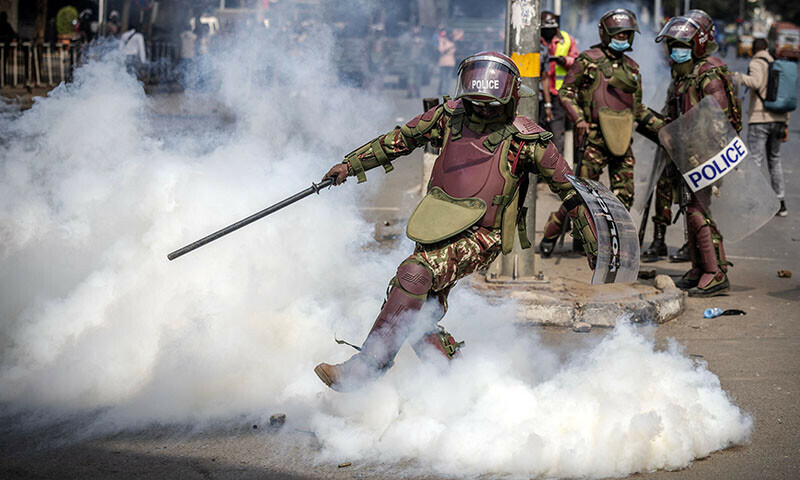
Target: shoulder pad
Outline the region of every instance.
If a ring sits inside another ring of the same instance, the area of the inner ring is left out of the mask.
[[[514,127],[516,127],[520,134],[525,135],[529,135],[544,132],[545,130],[535,122],[529,118],[524,116],[517,116],[513,122]]]
[[[629,56],[628,55],[624,55],[624,58],[627,64],[637,69],[639,68],[639,67],[638,63]]]
[[[726,62],[716,57],[710,56],[703,59],[704,61],[699,65],[698,73],[701,75],[706,73],[713,69],[727,68]]]
[[[604,52],[599,48],[591,48],[580,53],[580,55],[588,58],[591,60],[597,60],[605,56]]]
[[[441,105],[437,105],[426,112],[422,114],[417,116],[410,121],[406,123],[406,126],[410,128],[414,128],[418,125],[420,121],[429,122],[433,119],[437,112],[437,110],[441,109]]]
[[[460,108],[463,108],[461,99],[453,100],[452,99],[447,101],[444,105],[445,111],[446,111],[451,114],[456,110]]]

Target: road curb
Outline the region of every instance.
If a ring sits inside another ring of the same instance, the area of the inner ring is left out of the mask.
[[[509,285],[488,283],[481,279],[473,280],[472,286],[489,297],[512,299],[518,303],[518,321],[523,324],[568,327],[580,330],[584,326],[613,327],[620,318],[628,318],[632,321],[641,323],[650,322],[661,324],[680,316],[686,308],[686,293],[676,288],[673,281],[667,275],[658,275],[652,285],[642,283],[619,285],[589,285],[563,278],[551,278],[548,284],[532,284],[523,288],[516,286],[511,289]]]

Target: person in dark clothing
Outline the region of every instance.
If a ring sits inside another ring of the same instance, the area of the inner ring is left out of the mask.
[[[1,69],[4,75],[8,70],[7,66],[9,65],[11,52],[10,43],[18,40],[18,37],[15,31],[8,21],[8,16],[6,12],[0,12],[0,44],[4,44],[3,51],[3,65],[0,65]]]

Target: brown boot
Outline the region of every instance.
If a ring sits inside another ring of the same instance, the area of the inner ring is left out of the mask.
[[[696,287],[689,289],[687,294],[691,297],[709,297],[722,294],[730,290],[730,283],[725,272],[719,270],[713,274],[707,273],[702,276]]]
[[[378,378],[392,366],[394,358],[411,332],[416,317],[432,285],[432,275],[428,269],[418,263],[403,263],[398,269],[386,300],[363,345],[360,352],[341,364],[333,365],[321,363],[313,370],[325,384],[334,390],[343,392],[352,391],[367,385]]]
[[[689,217],[696,239],[697,251],[703,273],[699,279],[697,285],[689,290],[689,296],[696,297],[706,297],[722,294],[731,288],[722,264],[723,260],[719,257],[724,256],[724,251],[720,251],[721,236],[716,232],[716,228],[711,220],[697,214],[693,214]],[[713,237],[718,237],[716,243]]]
[[[372,382],[381,376],[392,364],[387,365],[382,368],[370,363],[367,356],[356,354],[348,360],[340,364],[332,365],[325,363],[321,363],[314,368],[314,371],[317,375],[326,385],[334,390],[341,392],[348,392],[356,390]]]
[[[432,356],[435,358],[443,358],[449,361],[459,357],[460,355],[459,349],[463,346],[464,342],[457,342],[454,337],[443,328],[439,326],[437,330],[424,335],[418,340],[411,345],[418,357],[422,360],[429,360]]]
[[[687,290],[696,287],[703,273],[696,245],[696,238],[693,231],[691,229],[688,233],[688,239],[685,245],[688,256],[691,262],[692,268],[682,276],[682,278],[675,283],[676,287],[682,290]]]

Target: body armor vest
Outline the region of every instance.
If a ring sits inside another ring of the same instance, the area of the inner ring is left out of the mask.
[[[625,68],[625,63],[633,63],[626,55],[618,59],[609,59],[600,48],[593,48],[583,53],[597,65],[597,72],[593,82],[588,88],[590,98],[588,99],[591,106],[591,121],[597,124],[600,109],[605,107],[615,111],[621,111],[634,108],[634,94],[637,88],[637,80],[634,73]]]
[[[487,206],[485,214],[477,223],[488,228],[494,227],[499,205],[493,203],[494,197],[504,194],[507,180],[501,172],[501,163],[504,151],[507,155],[508,148],[504,142],[492,152],[484,145],[490,133],[477,133],[464,126],[461,132],[461,138],[455,140],[448,138],[440,155],[435,162],[431,178],[431,188],[438,187],[453,198],[481,198]]]
[[[701,59],[694,67],[690,75],[674,80],[674,87],[668,94],[668,112],[670,117],[674,119],[692,109],[705,95],[702,88],[703,77],[713,69],[717,69],[718,78],[711,81],[708,86],[713,93],[712,94],[726,114],[737,133],[741,131],[742,125],[741,102],[737,96],[725,64],[722,60],[712,56]],[[717,89],[712,83],[718,82]]]
[[[516,231],[519,208],[519,193],[520,181],[526,173],[520,174],[510,171],[514,166],[509,159],[509,150],[514,132],[527,135],[545,132],[536,123],[525,117],[517,117],[513,123],[501,131],[480,133],[470,130],[463,118],[465,114],[460,107],[460,101],[450,101],[447,105],[451,111],[456,110],[446,134],[442,152],[434,163],[428,193],[411,216],[407,230],[408,236],[419,243],[430,243],[443,240],[459,233],[474,225],[478,225],[489,229],[502,228],[503,237],[509,236],[513,240],[513,235]]]
[[[635,63],[628,57],[624,55],[619,58],[609,58],[601,48],[592,48],[586,52],[586,56],[596,63],[597,71],[593,82],[589,88],[591,117],[592,123],[598,124],[606,145],[613,155],[622,156],[627,152],[632,139],[634,120],[635,93],[638,88],[638,73],[633,70]]]

